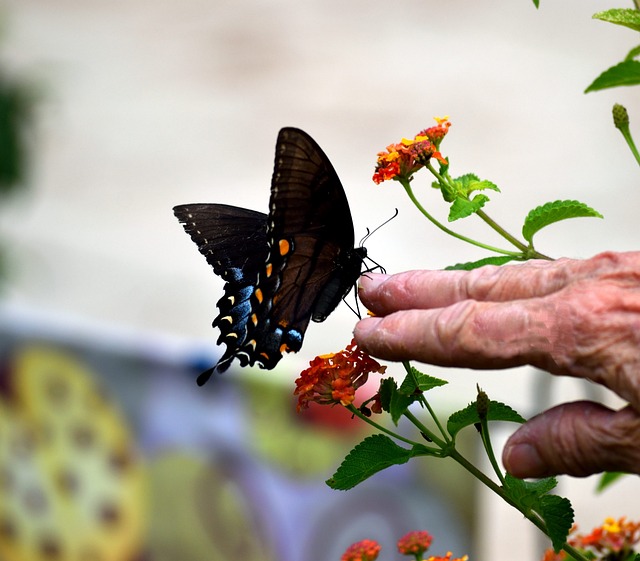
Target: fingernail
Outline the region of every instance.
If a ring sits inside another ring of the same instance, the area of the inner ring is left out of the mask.
[[[365,273],[359,277],[357,286],[358,290],[362,289],[369,290],[374,289],[386,280],[390,275],[386,274],[372,273]]]
[[[373,317],[368,317],[358,321],[355,326],[354,330],[354,334],[357,338],[361,336],[365,337],[374,330],[379,322],[379,318]]]
[[[512,475],[519,478],[532,477],[541,477],[547,474],[547,467],[540,456],[535,446],[527,443],[506,445],[503,454],[503,462],[507,471]]]

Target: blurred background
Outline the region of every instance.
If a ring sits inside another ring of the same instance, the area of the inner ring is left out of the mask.
[[[350,493],[331,492],[323,483],[363,432],[340,414],[297,416],[291,394],[295,377],[315,355],[343,348],[350,341],[355,316],[343,305],[324,323],[310,326],[301,353],[285,357],[273,372],[234,369],[200,390],[194,377],[219,357],[211,324],[223,287],[172,214],[174,204],[215,201],[266,211],[277,131],[284,125],[303,128],[319,142],[339,173],[350,201],[357,239],[399,210],[400,216],[367,240],[368,253],[390,272],[416,268],[436,268],[485,256],[451,240],[422,220],[395,183],[372,184],[376,152],[433,124],[433,116],[449,115],[453,125],[443,146],[454,175],[472,172],[499,185],[486,211],[516,235],[529,208],[556,199],[579,199],[600,211],[606,220],[582,219],[556,225],[536,237],[539,250],[554,256],[588,257],[603,250],[637,250],[638,169],[610,117],[613,102],[625,104],[633,121],[640,113],[637,87],[582,94],[598,73],[620,61],[638,40],[633,31],[590,19],[592,14],[613,6],[596,0],[545,0],[537,11],[529,0],[432,1],[310,0],[57,1],[5,0],[0,7],[0,77],[3,191],[0,201],[0,342],[4,396],[0,416],[8,441],[28,442],[26,457],[0,445],[0,560],[73,559],[226,559],[335,560],[350,542],[365,538],[379,539],[392,559],[395,540],[406,531],[425,528],[436,536],[432,551],[483,559],[538,559],[546,545],[519,516],[473,485],[455,466],[426,460],[381,474]],[[474,399],[476,381],[496,400],[507,402],[527,417],[557,402],[592,396],[597,390],[528,369],[482,373],[428,368],[451,383],[433,396],[444,415]],[[596,499],[594,479],[562,479],[560,491],[572,500],[581,529],[587,531],[608,516],[638,517],[637,478],[627,478]],[[85,421],[95,446],[63,449],[41,431],[43,419],[60,435]],[[444,221],[448,211],[424,174],[413,184],[426,206]],[[71,392],[63,410],[39,393],[48,374]],[[497,243],[480,221],[471,218],[454,226],[462,233]],[[72,458],[77,474],[60,469],[60,458]],[[85,508],[102,513],[93,520]]]

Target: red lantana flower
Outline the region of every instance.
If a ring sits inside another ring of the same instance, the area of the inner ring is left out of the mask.
[[[370,373],[377,372],[383,374],[387,366],[382,366],[366,353],[358,348],[354,339],[344,351],[318,356],[311,361],[309,368],[303,371],[295,382],[296,388],[293,395],[298,395],[297,411],[308,408],[310,402],[334,405],[338,403],[348,407],[354,400],[356,389],[365,384]]]
[[[381,547],[376,541],[366,539],[355,543],[350,546],[341,557],[341,561],[374,561],[378,557]]]
[[[437,125],[423,130],[411,140],[403,139],[398,143],[387,146],[386,152],[379,152],[373,179],[376,184],[392,179],[410,179],[412,175],[427,164],[431,158],[435,158],[445,166],[447,162],[438,149],[451,124],[447,118],[440,119],[436,117]]]
[[[427,551],[432,541],[432,537],[427,531],[411,531],[398,540],[397,544],[398,550],[401,554],[420,556]]]

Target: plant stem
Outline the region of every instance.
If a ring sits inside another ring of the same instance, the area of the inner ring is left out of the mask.
[[[392,431],[377,423],[368,417],[365,416],[361,411],[351,404],[345,407],[353,414],[358,417],[365,422],[379,430],[385,433],[393,438],[400,440],[412,446],[418,446],[425,447]]]
[[[536,258],[550,260],[554,259],[536,251],[524,244],[503,228],[491,218],[483,211],[480,209],[476,211],[477,216],[479,217],[500,235],[506,239],[515,246],[522,251],[523,254],[531,257],[528,258]]]
[[[500,481],[503,486],[505,485],[504,477],[495,457],[495,454],[492,447],[486,416],[481,418],[481,438],[488,458],[496,474]]]
[[[450,441],[444,441],[439,438],[423,424],[410,412],[407,409],[404,413],[404,416],[408,419],[419,429],[421,433],[425,435],[432,441],[442,450],[446,451],[450,445]]]
[[[460,240],[493,252],[516,257],[520,257],[521,253],[502,249],[468,238],[449,229],[443,225],[430,214],[420,203],[415,196],[408,181],[404,179],[399,179],[409,197],[413,203],[424,216],[438,228],[444,232]]]
[[[422,395],[419,401],[428,411],[430,415],[437,427],[445,442],[450,442],[450,438],[444,428],[441,424],[438,417],[435,413],[427,399]],[[403,361],[403,365],[407,374],[411,376],[415,379],[410,363],[407,361]]]
[[[535,511],[524,511],[511,501],[503,487],[498,485],[472,464],[455,449],[450,453],[450,457],[458,463],[481,482],[522,514],[548,537],[550,536],[545,523]],[[562,549],[568,553],[578,561],[590,561],[587,557],[579,551],[567,543],[565,543]]]
[[[625,128],[619,128],[632,153],[639,165],[640,163],[640,154],[631,135],[630,131],[628,126]]]

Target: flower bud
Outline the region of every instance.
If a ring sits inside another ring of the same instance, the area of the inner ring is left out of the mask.
[[[612,111],[613,119],[615,127],[621,130],[624,128],[625,130],[629,125],[629,118],[628,113],[625,107],[619,104],[614,104]]]

